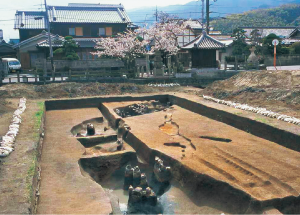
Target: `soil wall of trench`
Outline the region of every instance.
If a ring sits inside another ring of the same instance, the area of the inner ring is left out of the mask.
[[[42,150],[44,137],[44,132],[46,113],[46,107],[44,106],[43,114],[41,118],[41,122],[39,130],[39,134],[36,148],[35,161],[35,167],[32,182],[31,196],[30,200],[31,202],[30,209],[29,209],[32,214],[36,214],[38,205],[39,197],[40,196],[39,193],[41,178],[41,170],[40,163],[42,154]]]
[[[196,172],[184,165],[179,161],[159,151],[150,148],[133,134],[133,133],[124,129],[119,131],[124,134],[124,140],[132,146],[136,152],[138,157],[146,161],[149,165],[153,165],[155,156],[161,157],[167,165],[171,166],[174,178],[179,182],[190,197],[191,201],[197,200],[204,196],[215,199],[220,205],[220,207],[226,207],[229,213],[261,213],[264,208],[273,207],[286,212],[295,211],[295,207],[300,204],[300,196],[296,197],[292,196],[281,199],[274,199],[266,201],[259,201],[253,198],[248,194],[241,190],[225,182],[217,180],[203,173]],[[125,124],[125,121],[105,107],[102,103],[107,102],[139,101],[144,100],[153,100],[168,101],[181,107],[207,117],[227,124],[239,129],[250,133],[254,135],[271,141],[296,151],[300,151],[300,136],[247,118],[216,109],[208,107],[199,103],[191,101],[187,99],[169,95],[152,95],[154,96],[132,97],[119,97],[64,100],[58,100],[46,101],[46,110],[71,109],[73,108],[98,107],[114,128],[118,128],[119,124]],[[94,160],[94,167],[100,165],[100,160]],[[79,161],[84,163],[84,160]],[[300,213],[300,210],[296,212]]]

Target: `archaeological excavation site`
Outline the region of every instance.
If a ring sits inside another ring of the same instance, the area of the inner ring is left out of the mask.
[[[45,105],[43,144],[41,154],[39,183],[36,189],[36,213],[41,214],[59,214],[63,213],[94,214],[243,214],[295,214],[300,213],[300,165],[300,137],[296,134],[299,129],[299,125],[291,124],[273,119],[277,126],[272,126],[234,113],[231,107],[225,107],[195,96],[187,97],[183,94],[155,94],[151,95],[101,97],[58,100],[46,100]]]

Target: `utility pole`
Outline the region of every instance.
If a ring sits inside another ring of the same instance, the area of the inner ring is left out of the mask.
[[[209,6],[210,8],[209,1],[210,0],[206,0],[206,23],[207,21],[206,28],[206,33],[209,34],[209,17],[210,11]]]
[[[204,0],[202,0],[202,31],[204,28]]]
[[[158,14],[157,5],[156,7],[156,14],[155,12],[156,19],[156,23],[158,20]]]
[[[46,12],[46,22],[48,26],[48,37],[49,43],[50,55],[51,67],[52,72],[54,68],[53,55],[53,50],[51,37],[50,30],[50,23],[49,19],[48,8],[46,0],[44,0]]]

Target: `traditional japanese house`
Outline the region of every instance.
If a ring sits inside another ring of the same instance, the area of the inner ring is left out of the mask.
[[[92,60],[97,58],[89,53],[93,51],[97,41],[101,38],[106,37],[113,37],[119,33],[123,32],[127,29],[134,29],[138,26],[133,25],[122,4],[79,4],[71,3],[67,6],[48,6],[48,13],[39,11],[17,11],[15,17],[15,29],[19,29],[20,43],[14,47],[18,50],[18,57],[25,69],[34,68],[36,59],[46,59],[49,55],[49,45],[48,34],[44,31],[48,31],[47,14],[49,18],[51,35],[54,40],[54,49],[62,46],[65,36],[72,36],[78,45],[79,46],[77,53],[81,60]]]
[[[105,4],[79,4],[71,3],[67,6],[48,6],[48,14],[51,31],[51,34],[63,36],[72,36],[75,38],[92,38],[113,36],[126,30],[128,26],[131,28],[132,24],[130,19],[127,14],[123,5]],[[42,30],[48,30],[47,16],[46,12],[28,11],[17,11],[15,17],[15,26],[14,28],[19,30],[20,40],[21,42],[29,38],[40,34]]]

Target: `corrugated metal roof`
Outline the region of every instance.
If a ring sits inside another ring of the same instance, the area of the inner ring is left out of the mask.
[[[194,48],[201,49],[220,49],[225,47],[225,45],[219,41],[213,38],[208,35],[207,35],[205,31],[203,31],[203,33],[195,39],[181,48],[186,49],[190,49]]]
[[[49,16],[50,22],[67,23],[130,23],[131,21],[123,7],[113,7],[105,6],[101,5],[101,7],[93,7],[85,6],[87,7],[71,6],[49,6]]]
[[[17,29],[46,29],[47,27],[47,25],[45,17],[45,12],[35,11],[17,11],[15,15],[15,19],[14,28]]]

